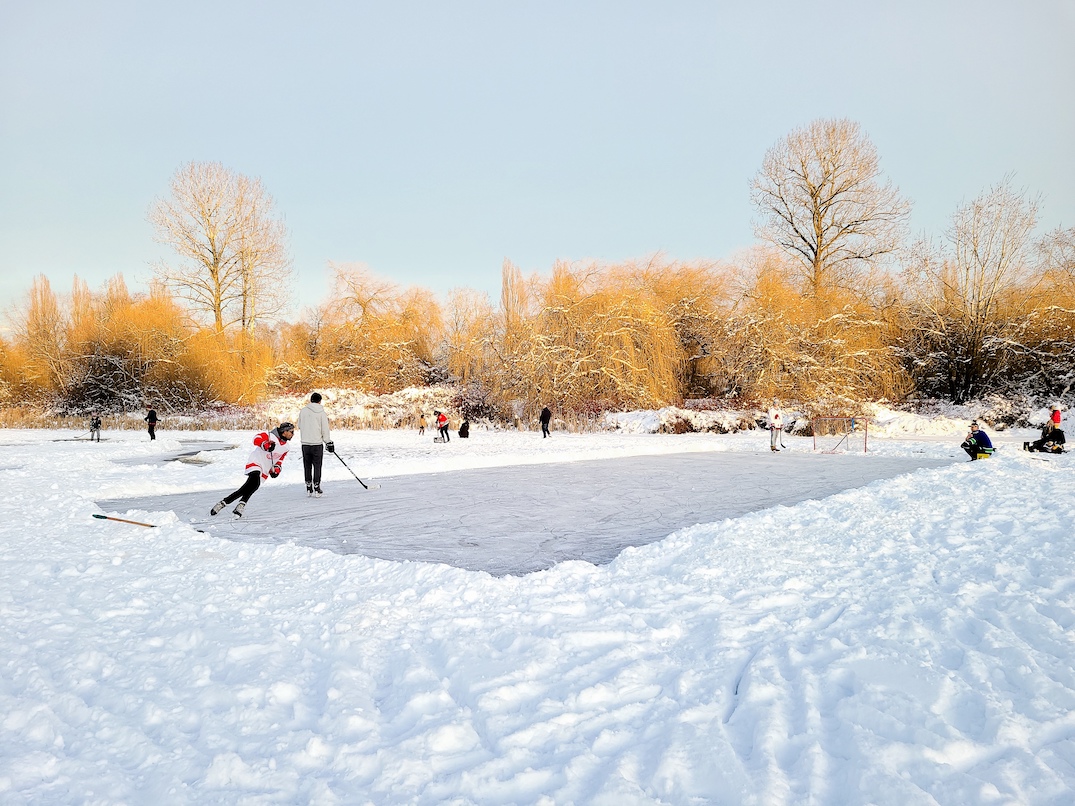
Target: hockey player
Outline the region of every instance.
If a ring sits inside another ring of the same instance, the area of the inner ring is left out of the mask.
[[[782,439],[783,423],[782,413],[774,400],[773,407],[768,410],[768,421],[770,433],[770,443],[771,451],[776,452],[780,450],[779,445],[783,445]]]
[[[289,422],[283,422],[277,428],[267,432],[259,432],[253,439],[254,449],[248,457],[245,470],[247,477],[243,485],[219,502],[211,509],[210,514],[215,516],[229,504],[237,499],[241,499],[233,511],[237,517],[242,517],[246,504],[264,479],[278,477],[281,471],[282,462],[289,451],[288,444],[294,436],[295,426]]]
[[[334,444],[331,438],[330,426],[328,418],[321,403],[323,397],[315,391],[310,397],[310,402],[299,412],[297,420],[301,441],[301,449],[305,482],[308,496],[322,497],[321,483],[322,469],[324,450],[334,453]]]

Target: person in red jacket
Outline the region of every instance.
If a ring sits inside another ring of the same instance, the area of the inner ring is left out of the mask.
[[[440,441],[445,443],[450,441],[449,430],[449,420],[446,414],[439,411],[435,411],[436,425],[440,434]]]
[[[254,449],[249,456],[246,465],[246,480],[243,485],[220,501],[211,509],[210,514],[215,516],[229,504],[237,499],[241,499],[233,511],[237,517],[242,517],[246,505],[250,498],[259,488],[262,480],[279,476],[282,468],[282,463],[289,449],[288,444],[294,436],[295,426],[289,422],[283,422],[277,428],[267,432],[259,432],[253,439]]]

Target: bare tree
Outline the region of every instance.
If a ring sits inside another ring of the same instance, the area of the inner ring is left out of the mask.
[[[1075,227],[1066,228],[1058,228],[1047,234],[1040,245],[1044,265],[1052,285],[1063,290],[1068,297],[1075,296]]]
[[[1033,233],[1037,220],[1039,201],[1013,189],[1009,177],[955,212],[946,235],[947,246],[938,248],[926,243],[919,244],[912,268],[912,281],[919,294],[914,301],[910,334],[919,377],[929,391],[938,391],[961,403],[985,391],[1006,369],[1009,361],[1027,348],[1023,334],[1033,301],[1033,281],[1036,275]]]
[[[752,183],[752,201],[762,218],[756,225],[756,235],[797,258],[809,291],[816,296],[834,288],[844,288],[865,295],[854,285],[860,275],[899,248],[910,205],[889,182],[882,182],[877,151],[857,123],[847,120],[822,120],[790,133],[770,149]]]
[[[273,202],[259,181],[228,170],[219,163],[192,162],[180,168],[172,178],[170,198],[156,200],[148,213],[158,241],[173,248],[181,260],[178,265],[159,264],[157,274],[178,297],[187,301],[197,312],[209,318],[218,332],[238,324],[245,332],[280,313],[288,301],[286,294],[290,263],[286,246],[286,230],[282,221],[274,217]]]

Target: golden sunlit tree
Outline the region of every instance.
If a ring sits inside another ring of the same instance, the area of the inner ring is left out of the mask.
[[[683,354],[674,326],[649,290],[625,282],[626,276],[595,265],[571,265],[558,261],[549,280],[533,279],[525,291],[513,288],[510,297],[528,300],[528,310],[518,305],[518,316],[504,316],[504,335],[497,351],[501,363],[496,392],[508,408],[521,405],[533,416],[548,403],[567,413],[590,414],[609,408],[661,406],[679,399]]]
[[[863,400],[900,399],[910,391],[910,380],[903,370],[898,355],[889,342],[891,326],[886,315],[874,305],[838,288],[819,296],[803,293],[801,273],[778,253],[760,249],[746,256],[741,279],[744,285],[740,299],[724,322],[725,336],[721,343],[724,365],[730,374],[729,381],[738,395],[763,406],[774,398],[797,401],[814,414],[854,414]]]
[[[67,317],[47,278],[40,274],[33,280],[24,305],[16,312],[15,321],[16,339],[22,348],[27,384],[41,394],[63,394],[68,385],[68,369],[65,352],[66,348]]]
[[[410,386],[421,386],[430,382],[442,327],[440,306],[430,291],[412,288],[401,291],[395,284],[374,276],[363,267],[346,264],[330,264],[335,276],[333,299],[322,311],[323,323],[318,329],[318,357],[314,374],[320,382],[338,385],[353,385],[366,391],[391,392]]]

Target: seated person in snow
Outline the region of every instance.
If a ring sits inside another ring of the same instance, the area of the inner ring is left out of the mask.
[[[1056,454],[1063,453],[1066,440],[1064,432],[1050,421],[1042,430],[1040,439],[1031,442],[1024,442],[1024,450],[1051,453]]]
[[[973,421],[970,426],[970,431],[961,446],[968,454],[972,461],[979,459],[989,458],[994,451],[991,441],[986,433],[981,430],[977,421]]]

